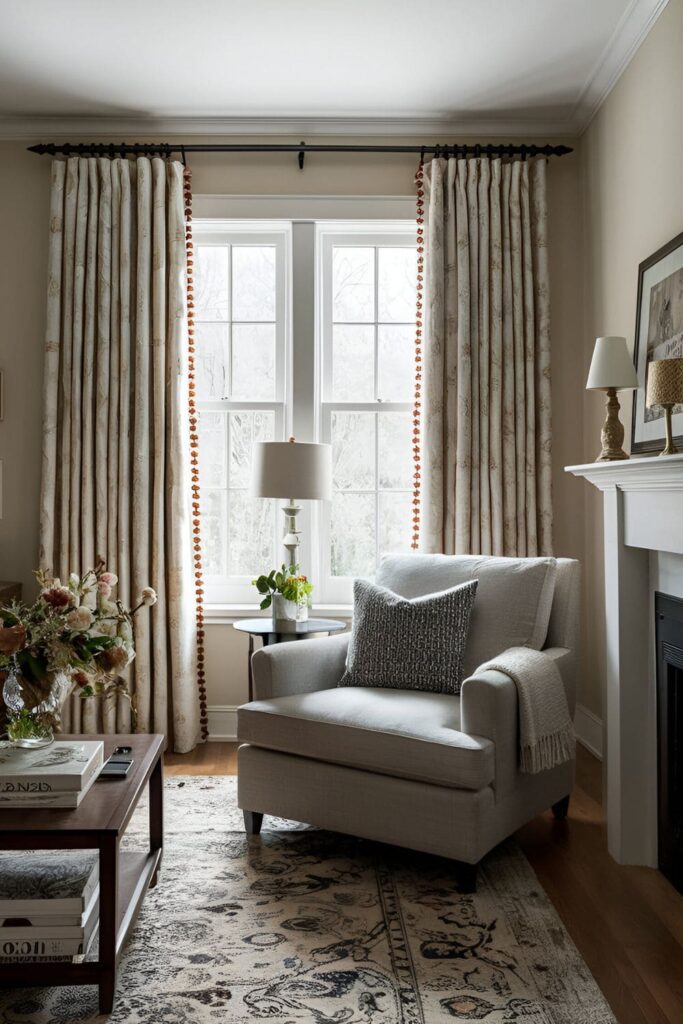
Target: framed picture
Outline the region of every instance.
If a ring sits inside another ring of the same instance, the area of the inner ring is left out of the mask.
[[[683,232],[639,265],[634,357],[638,380],[638,386],[633,398],[631,453],[659,453],[665,445],[664,409],[658,407],[648,409],[645,403],[648,367],[652,361],[667,358],[683,357]],[[673,407],[672,425],[675,443],[683,444],[683,405]]]

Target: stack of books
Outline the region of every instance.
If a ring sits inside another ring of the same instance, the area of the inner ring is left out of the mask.
[[[57,741],[46,748],[35,750],[17,749],[6,743],[0,743],[0,809],[5,807],[36,808],[40,807],[77,808],[97,778],[103,764],[103,741]]]
[[[97,931],[99,920],[99,861],[97,853],[76,851],[52,851],[44,853],[0,853],[0,963],[66,961],[87,952]]]

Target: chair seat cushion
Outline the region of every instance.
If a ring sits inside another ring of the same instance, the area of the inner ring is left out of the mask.
[[[494,775],[494,746],[491,740],[460,733],[460,698],[450,694],[364,687],[341,687],[253,702],[238,708],[238,741],[318,760],[449,787],[478,790],[490,785]]]

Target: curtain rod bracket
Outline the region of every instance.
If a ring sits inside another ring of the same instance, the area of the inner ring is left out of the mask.
[[[305,151],[302,147],[298,153],[298,166],[300,171],[304,170]],[[300,146],[304,147],[306,144],[304,140],[301,140]]]

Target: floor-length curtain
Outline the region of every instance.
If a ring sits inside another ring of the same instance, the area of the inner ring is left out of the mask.
[[[530,556],[552,552],[549,290],[547,256],[546,163],[545,159],[438,158],[424,167],[425,308],[421,430],[422,463],[420,548],[432,552]]]
[[[158,604],[135,615],[136,658],[128,670],[138,731],[167,733],[177,751],[191,750],[199,736],[195,610],[191,550],[186,265],[182,164],[160,158],[116,159],[89,157],[52,162],[46,343],[44,373],[44,425],[40,533],[40,562],[62,578],[92,566],[100,556],[119,578],[117,596],[129,606],[149,584],[157,591]],[[73,732],[123,732],[131,730],[131,704],[127,699],[71,698],[63,712],[64,729]]]

